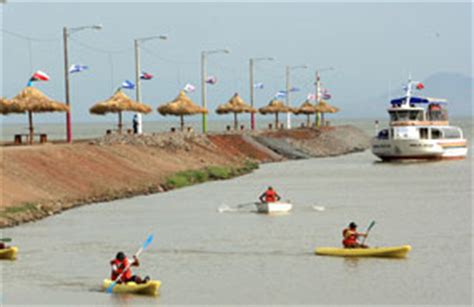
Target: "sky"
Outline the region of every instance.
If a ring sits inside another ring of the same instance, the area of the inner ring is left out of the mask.
[[[307,65],[308,69],[294,69],[291,74],[292,85],[302,90],[292,95],[292,105],[300,105],[314,89],[315,70],[333,66],[334,70],[321,72],[323,86],[329,89],[333,97],[329,102],[344,110],[337,116],[346,117],[366,117],[383,111],[389,102],[373,100],[390,89],[393,95],[399,95],[409,73],[419,81],[439,72],[454,73],[472,77],[472,4],[468,2],[400,2],[396,3],[358,2],[254,2],[224,3],[208,2],[170,3],[149,1],[137,3],[119,1],[47,2],[10,1],[0,7],[1,12],[2,72],[1,96],[12,97],[22,89],[34,70],[46,71],[52,80],[34,85],[55,100],[64,101],[62,27],[102,24],[102,31],[86,30],[74,33],[69,41],[69,62],[88,65],[91,69],[71,76],[71,100],[73,119],[77,121],[104,121],[103,117],[90,115],[87,110],[96,102],[107,99],[125,79],[134,80],[134,39],[167,33],[169,39],[147,41],[142,47],[142,70],[155,75],[154,80],[142,82],[142,101],[155,107],[173,99],[186,83],[195,84],[198,90],[189,96],[197,103],[201,103],[200,84],[200,51],[228,47],[232,53],[210,55],[208,61],[208,73],[217,77],[217,84],[208,86],[208,106],[210,110],[225,102],[236,92],[249,102],[249,57],[275,57],[275,61],[259,61],[255,68],[255,82],[264,82],[264,89],[256,91],[256,107],[266,105],[277,91],[285,88],[285,66]],[[60,122],[64,120],[64,115],[41,115],[40,121]],[[9,116],[1,120],[8,122],[25,120],[20,116]],[[161,117],[155,113],[148,118],[156,120]],[[135,91],[126,91],[131,97],[135,98]]]

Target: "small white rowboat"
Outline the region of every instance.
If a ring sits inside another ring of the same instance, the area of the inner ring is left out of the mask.
[[[273,202],[269,203],[263,202],[264,203],[260,202],[255,203],[258,213],[267,213],[265,214],[274,213],[284,213],[288,212],[292,209],[293,205],[290,203],[277,201],[279,202]]]

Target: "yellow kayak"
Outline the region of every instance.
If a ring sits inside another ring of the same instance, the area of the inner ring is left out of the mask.
[[[320,247],[315,249],[315,254],[318,255],[334,256],[349,257],[381,257],[400,258],[404,258],[411,249],[411,245],[402,245],[404,246],[386,247],[364,248],[344,248],[324,247]]]
[[[134,282],[129,282],[125,284],[117,283],[114,287],[112,291],[114,293],[129,293],[147,295],[155,296],[158,295],[159,289],[161,285],[161,281],[156,280],[152,280],[142,284],[137,284]],[[103,282],[103,289],[105,290],[114,282],[109,279],[105,279]]]
[[[17,255],[18,249],[17,247],[7,247],[9,248],[1,249],[0,250],[0,259],[11,260],[15,260]]]

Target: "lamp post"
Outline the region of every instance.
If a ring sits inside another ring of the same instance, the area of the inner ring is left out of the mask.
[[[317,69],[315,75],[315,94],[316,104],[318,104],[319,103],[321,99],[320,94],[321,94],[320,79],[320,72],[329,71],[335,70],[334,69],[334,67],[330,66],[331,67],[320,68],[322,69]],[[316,113],[316,126],[319,127],[320,125],[320,112]]]
[[[136,95],[136,101],[141,103],[141,80],[140,78],[141,64],[140,43],[151,40],[158,39],[165,40],[168,38],[167,35],[160,35],[158,36],[153,36],[142,38],[136,39],[134,40],[135,60],[135,73]],[[138,111],[135,115],[137,120],[137,134],[143,134],[142,123],[142,115]]]
[[[65,96],[66,104],[70,107],[70,95],[69,76],[69,72],[68,49],[68,40],[69,36],[76,32],[87,29],[101,30],[103,25],[99,24],[95,25],[77,27],[71,28],[63,27],[63,37],[64,59],[64,67],[65,89]],[[71,111],[69,110],[66,114],[66,134],[68,143],[72,143],[72,138],[71,115]]]
[[[201,56],[201,85],[202,103],[203,109],[207,107],[206,87],[207,71],[207,56],[210,54],[223,53],[227,54],[230,53],[230,49],[214,49],[216,50],[202,51]],[[203,133],[207,133],[207,114],[203,112],[202,119],[202,129]]]
[[[250,102],[252,107],[254,107],[254,63],[258,61],[262,61],[266,60],[267,61],[272,61],[276,59],[272,57],[261,57],[259,58],[250,58],[249,61],[249,70],[250,78],[249,76],[250,84]],[[255,130],[255,114],[251,112],[251,122],[250,122],[252,131],[253,130]]]
[[[305,65],[300,65],[296,66],[286,66],[286,102],[287,106],[291,107],[291,101],[290,97],[291,87],[290,74],[292,70],[297,69],[304,69],[309,68]],[[291,112],[287,112],[287,129],[291,129]]]

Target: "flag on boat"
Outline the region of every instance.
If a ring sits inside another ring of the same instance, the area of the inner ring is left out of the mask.
[[[76,73],[84,71],[84,70],[88,69],[88,66],[80,64],[75,64],[71,65],[69,69],[69,73]]]
[[[151,80],[153,77],[154,76],[150,74],[145,72],[142,72],[140,75],[140,79],[143,80]]]
[[[286,96],[286,91],[278,91],[274,96],[275,99],[285,98]]]
[[[420,90],[424,89],[424,84],[423,84],[420,82],[418,82],[416,86],[417,91],[418,90]]]
[[[196,89],[197,88],[193,85],[189,83],[188,83],[184,86],[183,90],[188,93],[191,93],[195,91]]]
[[[264,88],[264,84],[261,82],[257,82],[259,83],[254,83],[254,88],[257,89],[262,89]]]
[[[209,76],[206,80],[205,82],[209,84],[213,85],[217,83],[217,78],[214,76]]]
[[[135,84],[132,82],[128,80],[126,80],[122,82],[121,87],[125,89],[133,89],[135,88]]]

